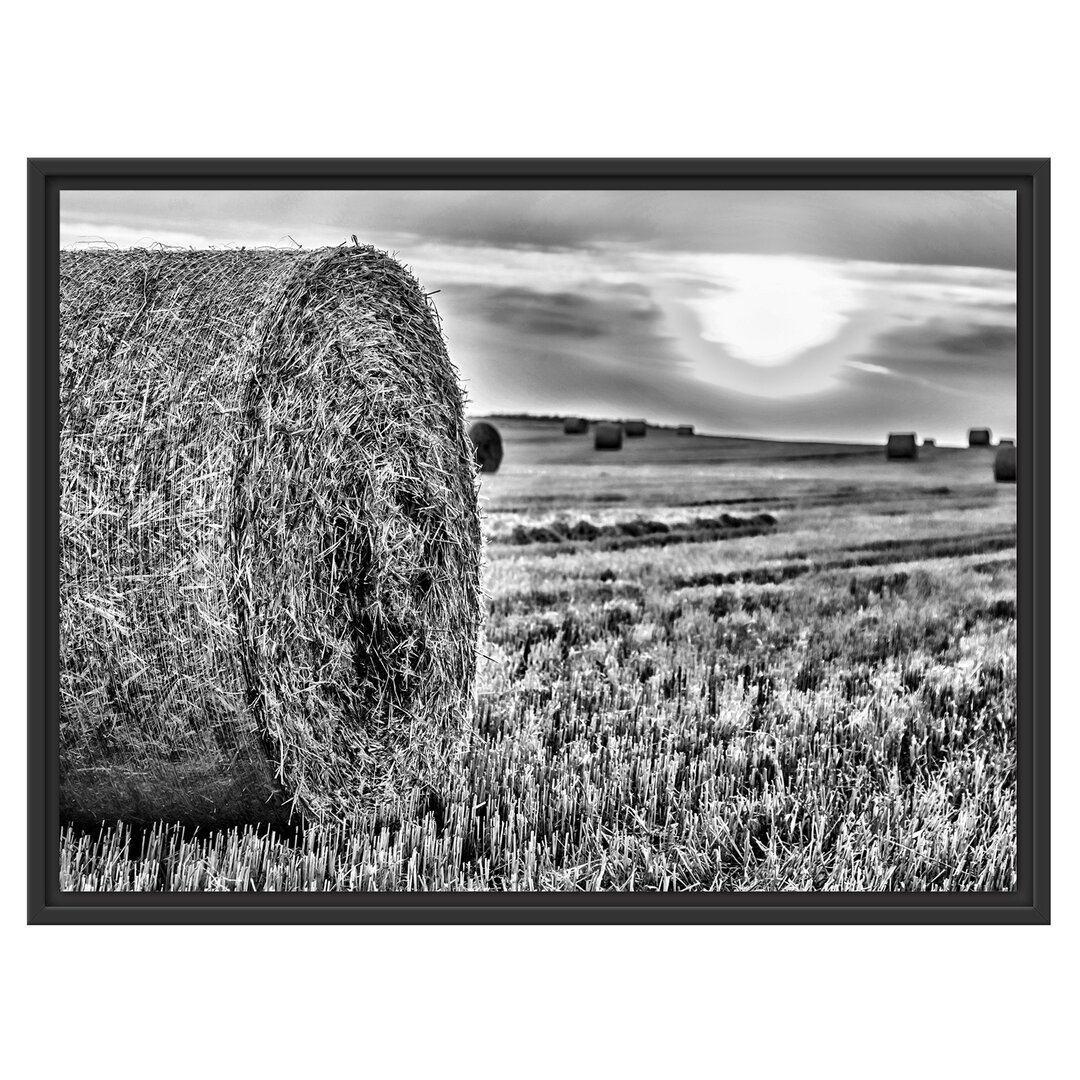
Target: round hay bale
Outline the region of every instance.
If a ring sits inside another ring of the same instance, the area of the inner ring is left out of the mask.
[[[918,455],[917,439],[915,433],[889,433],[886,449],[886,459],[891,460],[906,460],[917,459]]]
[[[622,425],[613,423],[603,423],[596,425],[594,431],[594,450],[620,450],[623,442],[623,430]]]
[[[1016,482],[1016,446],[1011,444],[1007,445],[1003,443],[996,451],[994,463],[994,477],[996,482]]]
[[[482,473],[496,473],[503,459],[503,446],[500,434],[493,424],[481,421],[472,424],[469,430],[469,436],[473,444],[475,461]]]
[[[925,448],[936,448],[936,438],[924,438],[921,445]]]
[[[683,425],[678,425],[676,429],[676,435],[681,437],[694,436],[694,426],[689,424],[685,424]]]
[[[992,443],[992,434],[989,428],[982,427],[969,429],[968,436],[968,443],[969,447],[989,447]]]
[[[998,446],[1015,446],[1015,440],[1011,438],[1000,438]]]
[[[471,446],[465,434],[461,391],[433,309],[414,279],[394,260],[371,247],[308,251],[64,251],[60,258],[60,801],[63,820],[230,824],[287,819],[294,811],[322,821],[399,807],[411,792],[439,786],[464,730],[474,675],[480,608],[480,530]]]
[[[563,432],[568,435],[578,435],[587,434],[589,429],[588,421],[584,418],[576,417],[569,417],[564,419]]]
[[[646,436],[647,432],[646,420],[627,420],[623,426],[627,438],[641,438]]]

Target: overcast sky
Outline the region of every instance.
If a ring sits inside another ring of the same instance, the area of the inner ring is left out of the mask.
[[[660,422],[690,422],[711,433],[882,440],[887,430],[913,430],[944,442],[962,442],[968,426],[990,425],[997,435],[1015,435],[1015,195],[1011,192],[830,191],[628,192],[186,192],[64,192],[61,201],[61,242],[188,245],[337,244],[352,236],[393,252],[411,268],[438,305],[451,355],[463,376],[473,413],[520,411],[644,417]]]

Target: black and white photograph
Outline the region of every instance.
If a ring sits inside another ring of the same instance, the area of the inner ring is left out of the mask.
[[[969,186],[500,188],[68,189],[59,194],[58,824],[61,893],[444,893],[1011,894],[1018,888],[1018,512],[1025,448],[1018,429],[1018,192],[972,180]]]

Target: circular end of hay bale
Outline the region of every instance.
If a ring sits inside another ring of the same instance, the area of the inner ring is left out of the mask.
[[[602,423],[597,425],[594,431],[594,450],[620,450],[623,442],[623,429],[621,424]]]
[[[891,460],[912,460],[918,458],[918,448],[916,435],[912,433],[890,433],[886,445],[886,459]]]
[[[623,425],[626,437],[631,438],[642,438],[646,436],[647,432],[646,420],[628,420]]]
[[[433,309],[412,277],[386,254],[360,247],[316,251],[64,252],[61,257],[61,800],[63,817],[233,824],[300,813],[324,821],[390,809],[419,787],[438,786],[466,725],[479,621],[479,518],[461,394]]]
[[[469,434],[474,450],[474,458],[482,473],[493,473],[497,472],[503,459],[503,446],[500,434],[494,425],[483,421],[472,424],[469,430]]]
[[[580,435],[587,434],[589,429],[588,421],[584,418],[576,417],[564,418],[563,430],[564,434],[573,435]]]
[[[989,428],[982,427],[969,429],[968,436],[968,443],[969,447],[988,447],[992,445],[992,434]]]
[[[1002,445],[997,448],[994,463],[994,477],[996,482],[1016,482],[1016,445]]]

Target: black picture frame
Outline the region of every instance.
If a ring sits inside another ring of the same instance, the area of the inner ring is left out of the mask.
[[[687,923],[838,923],[1047,924],[1050,920],[1050,504],[1050,383],[1049,378],[1050,164],[1048,159],[32,159],[28,161],[28,671],[28,922],[32,924],[199,923]],[[747,189],[1000,189],[1017,193],[1017,437],[1024,446],[1017,488],[1018,731],[1017,735],[1018,887],[1013,893],[940,893],[480,894],[468,893],[318,894],[67,894],[59,891],[58,730],[58,273],[60,192],[78,189],[358,189],[373,188],[510,189]]]

